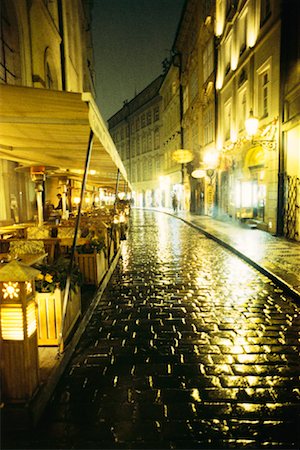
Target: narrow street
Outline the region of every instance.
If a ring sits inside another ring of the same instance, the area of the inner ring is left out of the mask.
[[[270,280],[242,260],[178,219],[158,212],[132,210],[129,238],[123,242],[122,258],[93,316],[42,420],[35,431],[25,434],[19,431],[3,438],[3,448],[36,448],[41,449],[76,448],[80,449],[145,448],[219,449],[228,448],[269,448],[298,449],[300,445],[299,415],[300,405],[300,368],[299,351],[300,307]]]

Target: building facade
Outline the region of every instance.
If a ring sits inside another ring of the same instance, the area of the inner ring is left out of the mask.
[[[94,94],[93,56],[90,30],[90,1],[80,0],[33,0],[29,3],[25,0],[1,0],[1,42],[0,65],[0,84],[45,89],[55,91],[82,92],[90,92]],[[36,213],[36,203],[35,186],[32,182],[29,170],[17,171],[21,163],[12,157],[8,159],[2,154],[6,148],[0,141],[0,223],[4,225],[15,222],[31,221]],[[44,202],[46,194],[49,200],[56,201],[57,183],[50,179],[45,181],[43,192]]]
[[[162,130],[161,134],[163,161],[162,162],[162,169],[160,179],[160,187],[162,199],[162,205],[171,208],[171,203],[172,195],[176,195],[178,202],[178,208],[183,210],[184,204],[183,186],[184,176],[182,164],[174,160],[174,155],[177,150],[182,148],[181,136],[180,103],[180,94],[179,67],[169,62],[166,74],[160,89],[160,93],[162,100],[161,112],[162,114]]]
[[[300,69],[299,71],[300,57],[299,53],[300,45],[300,36],[299,32],[300,24],[300,17],[299,4],[296,0],[289,2],[282,2],[281,55],[281,113],[279,125],[281,132],[280,138],[279,167],[279,186],[278,193],[279,197],[278,206],[279,212],[278,217],[277,232],[291,239],[300,240]]]
[[[233,1],[219,0],[216,4],[216,15],[215,32],[218,39],[218,64],[216,84],[218,100],[218,114],[217,147],[220,152],[221,165],[219,169],[219,196],[220,214],[234,219],[255,221],[262,229],[275,233],[277,225],[279,138],[280,94],[280,33],[281,27],[280,2],[263,0],[258,2],[250,1]],[[251,139],[246,122],[250,115],[257,118],[258,129]]]
[[[129,179],[132,185],[132,195],[136,206],[141,206],[145,207],[154,206],[161,206],[164,200],[160,189],[159,182],[162,172],[163,160],[163,156],[161,144],[161,134],[162,122],[161,115],[162,102],[159,92],[164,75],[160,75],[141,92],[130,101],[125,101],[123,107],[113,116],[108,121],[108,127],[114,142],[117,147],[128,174]]]
[[[181,121],[182,137],[182,147],[192,152],[192,160],[185,164],[184,188],[185,194],[185,209],[200,214],[213,214],[213,210],[215,191],[215,152],[215,92],[214,88],[215,74],[215,57],[214,34],[214,2],[210,0],[202,1],[190,0],[186,3],[174,42],[173,50],[175,54],[174,62],[181,65],[179,76],[182,93]]]

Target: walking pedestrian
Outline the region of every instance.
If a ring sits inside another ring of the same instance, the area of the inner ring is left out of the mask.
[[[172,200],[172,205],[174,213],[177,213],[178,207],[178,200],[176,194],[177,193],[173,193]]]

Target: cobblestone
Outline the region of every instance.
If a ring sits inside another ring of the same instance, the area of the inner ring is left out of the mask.
[[[93,316],[38,428],[28,435],[15,433],[7,439],[7,448],[140,448],[167,449],[186,448],[214,449],[219,448],[299,448],[300,373],[299,350],[300,309],[297,303],[266,277],[214,242],[175,218],[159,213],[134,211],[128,242],[124,242],[121,260]]]

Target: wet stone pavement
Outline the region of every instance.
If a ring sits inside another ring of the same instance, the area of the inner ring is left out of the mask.
[[[22,432],[9,436],[4,443],[4,448],[152,449],[175,448],[187,449],[262,448],[300,448],[300,386],[299,382],[300,366],[299,353],[300,307],[264,276],[231,253],[174,217],[152,212],[133,211],[129,238],[123,245],[122,258],[91,320],[43,418],[36,430],[26,435]]]

